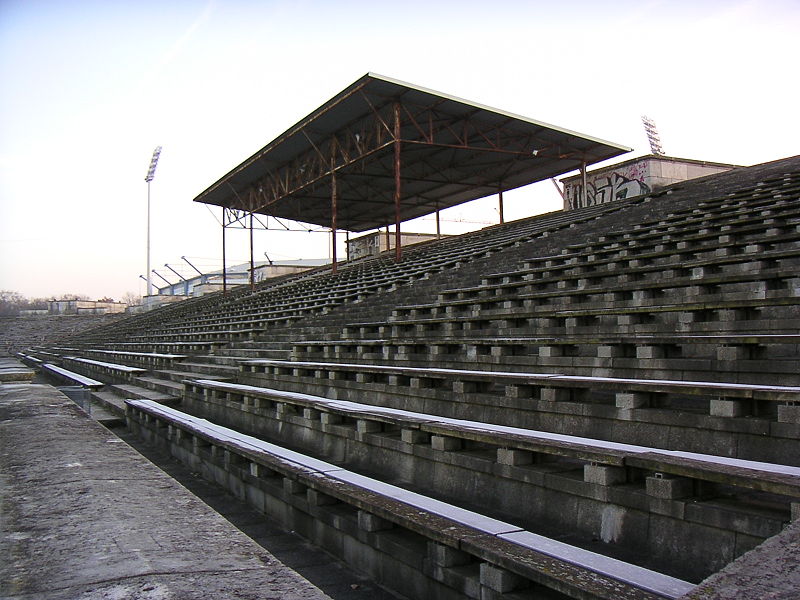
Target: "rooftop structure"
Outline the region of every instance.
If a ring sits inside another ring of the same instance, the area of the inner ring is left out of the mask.
[[[335,221],[338,227],[352,231],[363,231],[425,215],[458,204],[539,181],[628,152],[630,148],[369,72],[329,100],[201,193],[194,201],[326,226]]]
[[[255,213],[328,227],[335,230],[364,231],[395,223],[396,255],[400,259],[400,223],[475,199],[510,190],[629,152],[630,148],[369,72],[353,83],[199,194],[194,201],[217,205],[235,213],[224,218],[224,225],[242,222],[243,215]]]
[[[564,187],[564,209],[568,210],[595,205],[648,193],[672,184],[734,169],[737,165],[672,157],[654,153],[596,169],[585,174],[574,175],[561,180]]]

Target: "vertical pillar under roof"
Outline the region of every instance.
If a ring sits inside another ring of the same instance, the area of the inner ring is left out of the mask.
[[[500,224],[504,224],[504,211],[503,196],[503,192],[502,187],[499,187],[498,192],[498,198],[499,218]]]
[[[396,261],[400,261],[402,257],[400,222],[400,201],[401,187],[400,170],[401,166],[400,159],[400,136],[401,132],[400,125],[400,106],[399,102],[394,102],[394,172],[395,188],[394,192],[395,210],[395,223],[396,227],[395,234],[395,257]]]
[[[226,210],[223,206],[222,229],[222,273],[223,291],[223,295],[227,295],[226,263],[226,247],[225,230]]]
[[[337,186],[336,175],[332,158],[331,163],[331,230],[332,260],[332,273],[337,273],[337,257],[336,240],[337,218]]]
[[[586,169],[586,161],[583,161],[581,165],[582,185],[582,207],[587,207],[588,205],[587,174]]]
[[[251,292],[254,288],[254,273],[254,251],[253,228],[253,214],[254,213],[250,212],[249,226],[250,246],[250,284]]]

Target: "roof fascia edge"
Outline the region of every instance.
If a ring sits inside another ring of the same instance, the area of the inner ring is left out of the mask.
[[[205,202],[201,199],[217,188],[234,175],[246,169],[252,164],[256,162],[265,154],[288,138],[302,130],[307,125],[342,100],[366,84],[371,75],[368,73],[357,80],[286,130],[230,171],[221,177],[217,181],[195,197],[194,202]]]
[[[632,152],[633,148],[584,134],[568,129],[537,120],[514,113],[479,103],[467,100],[460,97],[456,96],[413,84],[400,80],[378,74],[370,71],[365,77],[382,80],[386,82],[416,90],[425,93],[434,95],[479,109],[495,113],[509,118],[514,119],[569,135],[575,136],[593,142],[610,146],[625,152]]]

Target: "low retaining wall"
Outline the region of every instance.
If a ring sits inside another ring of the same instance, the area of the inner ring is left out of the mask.
[[[302,461],[285,451],[281,457],[259,452],[253,443],[215,425],[204,422],[210,433],[147,411],[134,403],[128,403],[128,426],[145,440],[167,447],[172,454],[208,479],[222,485],[275,520],[335,554],[384,585],[410,598],[499,600],[503,598],[556,600],[565,598],[592,599],[639,599],[676,598],[693,587],[689,584],[647,571],[644,589],[632,585],[624,574],[617,578],[564,561],[512,541],[513,537],[537,537],[513,527],[517,534],[490,533],[484,525],[471,526],[441,513],[431,513],[349,482],[364,479],[327,463]],[[636,567],[620,563],[623,572],[642,571]],[[474,515],[480,520],[496,524],[500,522]],[[651,587],[666,586],[658,592]],[[611,560],[600,556],[598,562]]]
[[[312,396],[275,393],[271,398],[268,390],[248,392],[247,387],[187,381],[183,409],[213,421],[365,471],[382,473],[385,478],[421,488],[440,497],[463,499],[466,495],[474,505],[542,531],[543,522],[552,535],[577,535],[585,541],[594,540],[609,552],[624,552],[642,565],[698,582],[779,531],[790,518],[791,497],[783,495],[797,489],[757,484],[726,474],[724,467],[706,480],[675,476],[690,473],[679,466],[641,459],[635,469],[621,451],[586,448],[563,449],[540,447],[537,453],[535,443],[496,437],[487,425],[485,431],[434,424],[423,415],[388,416],[365,408],[350,414],[344,402],[315,402]],[[750,486],[770,493],[756,493]]]

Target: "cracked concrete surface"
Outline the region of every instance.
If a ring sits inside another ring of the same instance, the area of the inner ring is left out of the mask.
[[[40,598],[49,600],[238,598],[249,599],[315,600],[329,597],[283,564],[118,438],[85,415],[74,403],[50,386],[23,384],[0,385],[0,503],[1,525],[0,596],[10,600]]]

